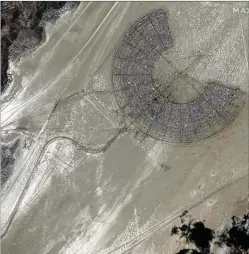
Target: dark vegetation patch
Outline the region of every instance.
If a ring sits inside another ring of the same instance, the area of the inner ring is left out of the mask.
[[[178,235],[181,239],[182,237],[187,244],[191,243],[196,247],[192,249],[187,248],[180,250],[177,254],[185,254],[190,253],[199,254],[216,254],[211,252],[211,243],[218,248],[229,247],[229,254],[249,254],[249,213],[240,218],[233,216],[232,219],[232,224],[231,228],[225,228],[222,232],[218,232],[205,226],[204,222],[194,220],[190,216],[186,210],[181,216],[181,226],[174,226],[171,231],[171,235]]]

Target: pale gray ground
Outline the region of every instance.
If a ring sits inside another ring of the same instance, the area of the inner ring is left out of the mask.
[[[130,126],[127,130],[122,129],[122,116],[117,113],[118,107],[111,91],[111,68],[113,56],[123,34],[135,20],[156,8],[167,8],[170,26],[175,45],[166,56],[181,70],[187,67],[200,52],[204,56],[187,74],[203,82],[214,80],[227,85],[236,86],[247,92],[248,82],[248,14],[233,13],[233,7],[246,7],[248,3],[194,3],[98,2],[83,3],[79,6],[78,10],[63,23],[54,28],[48,41],[33,54],[21,60],[17,67],[20,71],[15,74],[12,95],[7,96],[2,106],[2,142],[10,142],[21,134],[23,148],[15,165],[14,172],[4,187],[1,195],[2,211],[1,222],[3,238],[2,243],[2,254],[87,253],[173,253],[182,246],[169,235],[171,227],[178,222],[177,218],[183,210],[189,209],[193,215],[206,220],[209,227],[222,227],[228,223],[232,214],[241,215],[247,210],[248,178],[248,106],[247,102],[236,120],[217,135],[203,141],[186,145],[164,143],[144,137]]]

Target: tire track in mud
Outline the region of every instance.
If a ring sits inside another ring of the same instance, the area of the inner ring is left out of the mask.
[[[33,178],[33,174],[35,173],[35,169],[39,164],[41,159],[46,151],[47,147],[53,143],[54,142],[60,140],[65,140],[70,142],[74,145],[81,150],[82,150],[87,153],[95,154],[104,153],[111,145],[121,134],[125,132],[126,128],[123,128],[118,131],[108,142],[101,147],[95,148],[91,147],[91,148],[81,144],[69,137],[65,136],[58,136],[51,139],[44,145],[36,162],[25,185],[23,190],[18,198],[14,207],[10,214],[10,216],[6,226],[4,227],[3,227],[1,236],[2,240],[7,234],[18,211],[18,209],[30,185]]]

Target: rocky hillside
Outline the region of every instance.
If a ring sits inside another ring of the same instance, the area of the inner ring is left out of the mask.
[[[1,4],[1,71],[1,91],[3,93],[11,79],[8,75],[7,71],[8,69],[10,60],[17,60],[24,54],[33,50],[44,40],[45,36],[44,21],[48,21],[52,22],[59,18],[62,13],[69,9],[76,9],[80,2],[45,2],[47,1],[39,2],[19,2],[3,1]]]

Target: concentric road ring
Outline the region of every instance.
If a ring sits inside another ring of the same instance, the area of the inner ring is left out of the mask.
[[[155,62],[162,53],[173,46],[173,41],[170,31],[165,10],[157,10],[144,16],[132,26],[124,36],[122,41],[119,46],[114,58],[112,75],[113,81],[114,94],[121,109],[131,122],[147,135],[153,138],[174,143],[184,143],[197,141],[211,136],[217,133],[234,120],[241,110],[245,102],[244,93],[240,89],[228,87],[218,84],[207,84],[205,89],[198,98],[193,101],[185,103],[174,102],[170,100],[153,86],[152,72]]]

